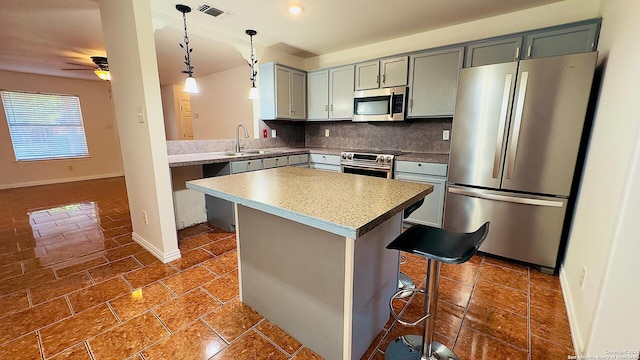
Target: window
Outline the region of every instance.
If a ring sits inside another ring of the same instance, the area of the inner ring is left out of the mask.
[[[18,161],[73,158],[89,156],[88,151],[79,100],[78,96],[8,91],[0,91],[15,155]]]

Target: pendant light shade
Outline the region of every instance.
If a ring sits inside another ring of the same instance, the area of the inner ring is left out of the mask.
[[[260,99],[260,96],[259,89],[254,86],[253,85],[250,89],[248,98],[251,100],[256,100]]]
[[[178,44],[185,52],[184,62],[186,66],[186,70],[183,70],[182,73],[188,74],[185,83],[184,91],[188,93],[199,93],[199,91],[195,78],[193,78],[193,71],[194,67],[191,64],[191,59],[190,55],[193,50],[194,49],[189,47],[189,40],[187,32],[186,13],[191,12],[191,8],[187,5],[177,4],[176,9],[183,14],[183,18],[185,34],[184,35],[184,44],[180,43]]]
[[[190,76],[186,78],[185,82],[185,86],[183,90],[184,92],[191,93],[199,93],[199,90],[196,81],[196,79]]]
[[[249,62],[250,69],[251,73],[250,79],[252,85],[249,92],[249,100],[255,100],[260,99],[260,94],[258,89],[255,84],[256,80],[257,72],[255,69],[255,65],[257,62],[254,55],[253,43],[252,40],[253,36],[257,34],[257,31],[253,30],[246,30],[245,33],[250,36],[250,42],[251,58]]]

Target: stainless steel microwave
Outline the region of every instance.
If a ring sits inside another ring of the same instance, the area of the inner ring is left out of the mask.
[[[358,122],[381,121],[403,121],[405,117],[407,87],[394,87],[392,88],[387,88],[357,91],[354,92],[354,112],[352,120]]]

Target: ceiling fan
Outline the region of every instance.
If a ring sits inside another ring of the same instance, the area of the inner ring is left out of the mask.
[[[92,70],[100,79],[105,80],[111,80],[108,65],[107,58],[100,56],[92,56],[91,58],[95,66],[88,65],[76,63],[68,63],[66,64],[77,66],[81,66],[86,68],[66,68],[61,70],[72,70],[70,71],[79,70]]]

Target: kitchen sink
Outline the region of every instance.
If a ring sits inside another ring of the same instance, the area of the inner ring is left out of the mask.
[[[244,150],[246,151],[236,152],[228,152],[224,153],[224,155],[229,156],[239,156],[256,155],[265,154],[268,152],[264,150]]]

